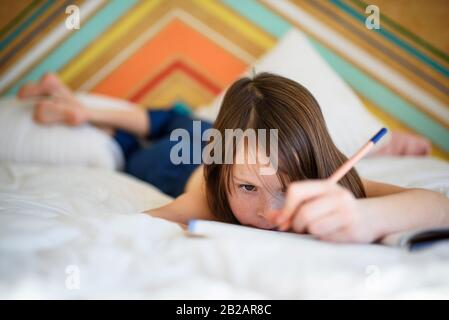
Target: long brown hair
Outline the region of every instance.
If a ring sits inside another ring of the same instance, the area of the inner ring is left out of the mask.
[[[251,78],[245,77],[235,82],[226,93],[214,126],[225,137],[225,129],[278,129],[278,151],[279,159],[277,175],[284,189],[290,182],[308,179],[321,179],[329,177],[347,159],[336,147],[329,134],[320,108],[316,100],[308,90],[298,83],[284,77],[268,73],[261,73]],[[228,195],[231,191],[232,171],[232,164],[213,164],[204,164],[204,176],[206,184],[206,195],[209,207],[213,213],[219,219],[226,222],[238,223],[230,207],[228,200]],[[353,169],[340,180],[339,184],[351,191],[357,199],[366,197],[362,182],[355,169]]]

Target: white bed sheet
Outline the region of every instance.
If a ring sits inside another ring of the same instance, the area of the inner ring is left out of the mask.
[[[138,213],[143,210],[162,205],[171,199],[150,186],[124,174],[97,169],[36,167],[5,163],[0,165],[0,298],[123,298],[234,299],[369,298],[449,298],[449,243],[441,243],[421,252],[411,253],[399,249],[377,245],[339,245],[299,238],[293,235],[267,232],[245,239],[243,235],[214,239],[187,237],[178,225]],[[449,194],[449,164],[431,159],[367,159],[358,166],[364,176],[374,179],[409,186],[427,187]]]

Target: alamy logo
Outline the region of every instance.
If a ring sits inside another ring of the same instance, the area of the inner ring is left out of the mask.
[[[382,279],[381,271],[378,265],[367,265],[365,269],[366,276],[365,283],[365,287],[370,290],[376,290],[380,288]]]
[[[269,138],[267,143],[267,130],[263,129],[247,129],[244,131],[241,129],[226,129],[223,137],[219,130],[213,128],[205,130],[201,135],[201,121],[193,120],[193,137],[191,137],[189,132],[185,129],[180,128],[173,130],[170,136],[170,141],[179,141],[170,149],[170,159],[172,163],[177,165],[182,164],[258,164],[260,175],[271,175],[276,173],[278,168],[278,129],[269,129]],[[211,142],[205,146],[203,150],[201,148],[203,142]],[[269,148],[267,151],[267,144]]]
[[[365,10],[365,14],[371,14],[366,18],[365,23],[366,28],[371,29],[369,30],[376,29],[380,29],[380,10],[378,6],[374,5],[368,5]]]
[[[80,288],[80,271],[78,266],[74,265],[68,265],[65,270],[66,276],[67,274],[65,281],[66,288],[69,290],[79,290]]]
[[[67,5],[65,12],[70,15],[66,18],[65,23],[67,29],[72,30],[76,29],[80,29],[80,11],[78,6],[74,5],[69,5],[68,7]]]

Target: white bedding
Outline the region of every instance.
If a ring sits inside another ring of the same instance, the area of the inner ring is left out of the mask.
[[[0,165],[0,298],[203,298],[207,299],[224,298],[284,298],[288,299],[311,298],[449,298],[449,243],[441,243],[423,251],[411,253],[399,249],[375,245],[335,245],[278,233],[265,232],[246,241],[243,235],[214,239],[187,237],[178,225],[138,213],[143,210],[162,205],[170,200],[150,186],[123,174],[101,169],[34,167],[5,163]],[[359,167],[363,175],[373,179],[411,186],[427,187],[449,194],[449,164],[430,159],[379,159],[364,160]]]

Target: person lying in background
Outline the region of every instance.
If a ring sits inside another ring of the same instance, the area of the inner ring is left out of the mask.
[[[41,97],[34,107],[34,119],[41,124],[63,123],[72,126],[90,123],[108,132],[122,148],[126,161],[125,172],[152,184],[176,199],[165,206],[147,211],[150,215],[185,224],[191,219],[203,219],[234,223],[265,229],[277,229],[301,233],[308,232],[323,240],[342,242],[374,242],[389,234],[418,228],[449,226],[449,200],[441,194],[421,189],[409,189],[362,179],[354,168],[336,184],[329,183],[326,179],[347,160],[334,144],[328,132],[319,105],[308,90],[296,82],[274,74],[262,73],[250,78],[243,78],[237,81],[228,89],[213,127],[223,134],[226,129],[279,129],[279,167],[274,175],[259,175],[262,163],[222,164],[212,163],[175,165],[170,158],[170,150],[179,142],[170,140],[170,134],[173,130],[181,128],[192,134],[194,118],[178,113],[175,109],[146,111],[138,107],[121,110],[94,109],[82,105],[68,88],[53,74],[46,75],[38,83],[25,85],[18,94],[20,98]],[[377,153],[384,155],[427,155],[430,151],[430,143],[425,139],[415,135],[396,132],[388,144]],[[274,215],[279,199],[283,199],[287,205],[280,210],[281,215]],[[144,147],[139,144],[139,137],[152,140],[152,145]],[[202,133],[211,128],[211,123],[200,121]],[[250,148],[235,150],[233,154],[243,154],[245,159]],[[200,150],[204,149],[208,143],[202,143]],[[255,146],[255,151],[267,146]],[[287,222],[291,229],[284,230]]]

